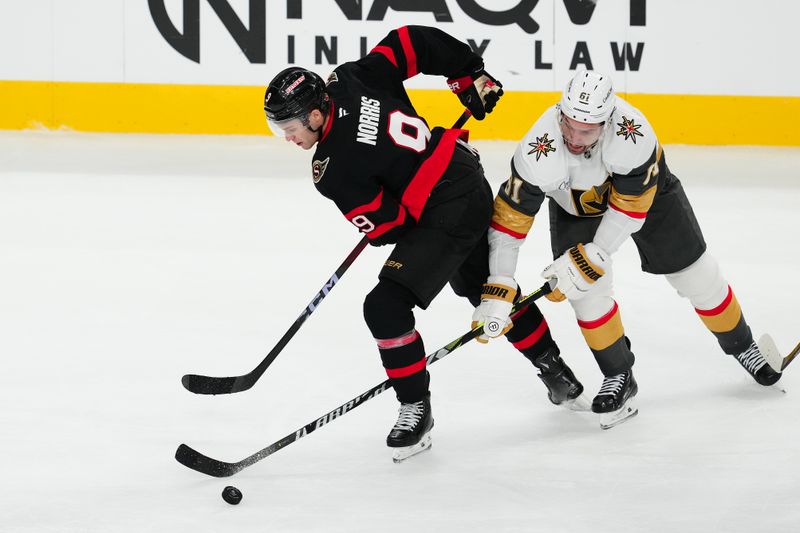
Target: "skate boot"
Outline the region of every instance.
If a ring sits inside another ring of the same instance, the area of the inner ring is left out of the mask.
[[[602,429],[608,429],[623,422],[627,419],[636,415],[639,411],[634,402],[638,387],[631,370],[619,374],[605,377],[601,387],[591,406],[593,412],[600,414],[600,425]]]
[[[589,401],[583,393],[584,388],[567,365],[555,350],[549,349],[532,361],[535,367],[540,370],[538,376],[547,388],[550,401],[556,405],[561,405],[573,410],[584,411],[589,409]]]
[[[764,386],[769,386],[774,384],[781,378],[782,374],[774,370],[767,362],[761,353],[757,344],[754,341],[746,350],[734,356],[739,363],[747,370],[757,383]]]
[[[434,422],[432,415],[430,400],[430,393],[421,401],[410,403],[401,403],[398,419],[387,437],[387,446],[393,448],[393,462],[398,463],[431,447],[431,432]]]

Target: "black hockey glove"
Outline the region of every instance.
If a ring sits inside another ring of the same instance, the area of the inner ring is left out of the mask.
[[[487,113],[491,113],[500,97],[503,95],[502,84],[481,68],[472,73],[447,80],[449,88],[457,95],[462,103],[470,112],[475,119],[482,121]]]

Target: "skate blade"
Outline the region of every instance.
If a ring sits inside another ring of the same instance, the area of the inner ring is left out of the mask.
[[[572,411],[590,411],[591,407],[591,403],[586,395],[582,393],[581,395],[574,399],[570,400],[566,400],[562,405]]]
[[[604,430],[606,430],[616,426],[637,415],[638,413],[638,408],[634,402],[634,398],[630,398],[619,410],[607,413],[600,413],[600,427]]]
[[[397,448],[393,448],[393,463],[399,463],[430,448],[432,445],[432,438],[430,432],[427,432],[417,444],[410,446]]]

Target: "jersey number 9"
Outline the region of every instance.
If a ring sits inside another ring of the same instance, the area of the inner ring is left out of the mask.
[[[363,233],[368,233],[375,229],[375,225],[364,215],[357,215],[349,221],[358,228]]]

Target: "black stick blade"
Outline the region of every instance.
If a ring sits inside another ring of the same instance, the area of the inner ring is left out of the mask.
[[[217,477],[230,477],[242,469],[242,467],[235,463],[228,463],[210,458],[197,451],[185,444],[181,444],[176,451],[175,455],[175,459],[186,467],[210,476]]]
[[[253,382],[242,378],[247,376],[231,377],[214,377],[191,374],[187,374],[182,377],[182,385],[189,391],[196,394],[214,395],[235,393],[247,390],[252,386]]]

